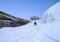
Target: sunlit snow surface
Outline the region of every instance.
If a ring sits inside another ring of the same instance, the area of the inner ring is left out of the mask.
[[[58,13],[59,12],[59,9],[55,8],[57,6],[59,7],[60,3],[58,3],[51,8],[50,8],[44,13],[45,15],[44,16],[43,19],[35,21],[37,22],[37,25],[34,25],[34,21],[31,22],[25,25],[20,27],[13,27],[13,28],[12,27],[4,27],[3,29],[0,29],[0,42],[60,42],[60,14]],[[52,10],[53,12],[51,12],[53,16],[50,20],[50,15],[49,14],[50,14],[50,10]],[[46,14],[48,14],[48,18],[46,18],[46,20],[45,19]],[[54,21],[51,21],[52,18],[54,17],[55,20]],[[56,14],[55,14],[56,11]],[[57,10],[55,11],[55,10]],[[54,8],[53,8],[54,7]],[[53,9],[53,10],[52,9]],[[44,22],[45,21],[45,22]]]
[[[11,28],[5,27],[7,28],[0,29],[0,42],[59,42],[60,40],[60,25],[57,24],[60,24],[59,22],[55,22],[47,23],[41,23],[41,21],[39,20],[35,22],[37,22],[37,24],[38,25],[34,26],[34,22],[32,22],[26,25],[19,27],[12,28],[10,27]]]

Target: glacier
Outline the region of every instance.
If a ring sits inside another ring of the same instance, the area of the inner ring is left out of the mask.
[[[1,29],[0,30],[0,42],[60,42],[60,2],[59,2],[55,4],[46,10],[42,19],[34,21],[31,22],[23,26],[15,27],[5,27]],[[34,26],[34,22],[38,23],[36,24],[38,25]]]

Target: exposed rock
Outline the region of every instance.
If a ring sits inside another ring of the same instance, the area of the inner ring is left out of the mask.
[[[29,19],[31,20],[39,20],[40,18],[36,16],[34,16]]]
[[[15,27],[24,25],[28,23],[29,23],[29,21],[24,19],[18,18],[8,14],[1,11],[0,12],[0,27]]]

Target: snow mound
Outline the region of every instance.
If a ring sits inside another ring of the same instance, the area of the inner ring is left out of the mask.
[[[60,2],[59,2],[55,4],[45,11],[44,16],[43,18],[45,22],[50,22],[56,20],[60,20]]]

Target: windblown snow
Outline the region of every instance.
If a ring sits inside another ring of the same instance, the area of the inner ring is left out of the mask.
[[[43,19],[38,20],[36,21],[37,25],[34,26],[34,21],[30,22],[30,23],[20,27],[5,27],[2,29],[0,29],[0,42],[60,42],[60,2],[57,3],[48,9],[47,10],[44,14],[44,15]]]

